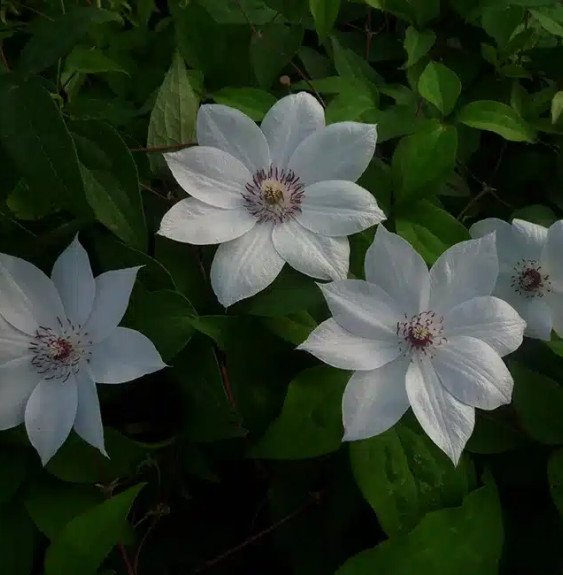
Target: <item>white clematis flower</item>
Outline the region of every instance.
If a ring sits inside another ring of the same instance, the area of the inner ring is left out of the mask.
[[[126,310],[138,268],[107,271],[94,279],[86,251],[76,238],[56,261],[50,278],[35,266],[24,260],[0,253],[0,430],[12,428],[24,422],[31,442],[45,465],[64,442],[73,428],[84,440],[105,454],[103,428],[95,382],[112,384],[125,382],[166,367],[151,340],[137,331],[118,326]]]
[[[494,293],[511,304],[527,322],[525,335],[543,340],[550,340],[552,328],[563,337],[563,221],[556,222],[548,229],[542,226],[518,219],[513,220],[512,225],[500,219],[488,218],[473,225],[470,229],[471,237],[479,237],[494,231],[496,235],[497,250],[499,261],[499,274]]]
[[[494,234],[457,244],[443,253],[429,272],[423,260],[407,241],[380,226],[366,255],[365,272],[367,280],[343,280],[321,286],[333,317],[319,325],[300,347],[332,366],[355,371],[347,385],[343,398],[344,440],[364,439],[384,432],[396,423],[410,406],[422,427],[434,442],[456,463],[474,427],[474,407],[489,410],[510,402],[514,380],[500,357],[515,350],[522,342],[525,323],[508,303],[491,296],[498,272]]]
[[[285,262],[304,274],[324,280],[346,278],[349,264],[349,245],[347,237],[382,221],[385,217],[371,193],[354,183],[366,169],[374,153],[376,138],[376,126],[353,122],[336,123],[325,128],[324,109],[311,95],[303,92],[282,98],[267,113],[260,128],[248,117],[236,109],[221,105],[205,105],[200,108],[197,120],[198,146],[164,155],[172,173],[183,189],[192,196],[179,202],[165,214],[158,233],[174,240],[194,244],[220,244],[211,267],[211,284],[220,302],[226,306],[253,295],[270,285],[280,272]]]

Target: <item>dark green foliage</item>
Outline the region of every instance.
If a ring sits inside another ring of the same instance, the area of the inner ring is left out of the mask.
[[[523,218],[548,226],[563,214],[563,6],[556,0],[74,0],[4,0],[0,7],[0,251],[33,260],[45,271],[78,231],[96,271],[143,265],[124,322],[151,338],[170,368],[124,386],[99,386],[109,460],[73,435],[44,470],[21,428],[0,432],[0,575],[175,575],[180,574],[357,575],[561,575],[563,497],[563,341],[527,342],[508,363],[516,383],[512,405],[490,412],[478,412],[475,431],[457,468],[434,446],[408,414],[390,431],[369,440],[342,445],[341,397],[350,373],[323,366],[295,348],[329,314],[315,282],[286,267],[271,287],[225,312],[210,289],[209,268],[214,248],[177,244],[154,235],[166,210],[185,195],[172,178],[160,153],[194,143],[198,105],[213,102],[238,108],[258,122],[280,97],[303,89],[312,93],[325,105],[327,122],[354,121],[378,124],[377,154],[359,182],[375,195],[392,229],[408,240],[430,264],[450,246],[469,237],[467,227],[480,217]],[[351,274],[362,278],[364,254],[373,237],[373,229],[351,237]]]

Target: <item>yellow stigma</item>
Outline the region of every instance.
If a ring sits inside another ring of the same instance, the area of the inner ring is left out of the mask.
[[[283,185],[276,181],[272,180],[266,180],[262,185],[262,192],[264,200],[267,204],[271,205],[280,204],[284,197],[284,189]]]
[[[424,340],[430,336],[430,330],[427,328],[423,326],[414,326],[411,331],[411,334],[414,339],[419,340]]]

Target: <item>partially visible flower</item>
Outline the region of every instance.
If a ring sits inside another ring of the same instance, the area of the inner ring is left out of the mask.
[[[471,237],[480,237],[488,233],[495,232],[499,265],[499,276],[494,290],[494,294],[510,303],[528,323],[524,334],[529,337],[545,340],[550,340],[552,328],[563,337],[563,221],[556,222],[548,229],[542,226],[518,219],[513,220],[512,225],[500,219],[488,218],[474,224],[470,229]]]
[[[87,442],[105,454],[104,440],[99,401],[95,382],[113,384],[123,383],[166,367],[150,339],[136,331],[118,326],[127,308],[138,267],[105,272],[94,279],[86,251],[76,238],[56,261],[50,278],[32,264],[12,256],[0,253],[0,430],[12,428],[24,422],[30,440],[45,465],[64,442],[72,428]]]
[[[382,221],[385,217],[371,193],[354,183],[366,169],[374,153],[376,138],[376,126],[353,122],[336,123],[325,128],[324,109],[311,95],[303,92],[280,99],[267,113],[260,127],[240,111],[221,105],[205,105],[200,108],[197,121],[198,146],[165,155],[169,167],[180,186],[193,197],[182,200],[165,214],[158,233],[174,240],[194,244],[220,244],[211,267],[211,283],[220,302],[226,306],[253,295],[270,285],[280,272],[285,262],[304,274],[324,280],[346,278],[349,264],[349,245],[347,237]]]
[[[380,226],[366,255],[365,272],[367,280],[343,280],[321,286],[333,317],[319,325],[300,347],[332,366],[355,371],[347,385],[343,399],[344,440],[358,440],[380,434],[395,424],[410,406],[422,427],[434,442],[456,463],[474,428],[474,407],[489,410],[510,402],[513,380],[501,357],[515,350],[522,342],[525,323],[509,304],[491,295],[498,273],[494,234],[457,244],[441,255],[429,272],[423,260],[407,241]]]

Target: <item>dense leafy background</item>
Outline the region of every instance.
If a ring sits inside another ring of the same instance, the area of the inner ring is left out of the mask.
[[[563,215],[563,4],[554,0],[172,0],[2,0],[0,11],[0,249],[48,268],[78,230],[97,270],[144,265],[125,321],[150,336],[171,368],[131,384],[100,388],[110,461],[73,436],[45,470],[20,429],[0,433],[0,574],[5,575],[145,575],[208,574],[387,575],[560,574],[562,566],[563,458],[563,342],[527,342],[509,361],[516,383],[513,405],[478,415],[477,428],[457,469],[425,436],[409,414],[393,429],[368,441],[341,445],[340,399],[348,374],[321,365],[294,348],[328,312],[314,283],[287,268],[270,289],[224,313],[211,293],[207,273],[213,249],[179,245],[154,235],[163,212],[181,196],[158,151],[194,141],[194,121],[199,102],[213,101],[237,107],[258,121],[279,96],[302,89],[314,93],[326,107],[327,121],[357,120],[379,124],[377,155],[360,182],[376,195],[392,226],[431,263],[449,246],[468,237],[467,226],[481,216],[521,217],[547,225]],[[372,229],[352,238],[352,273],[361,278],[363,257],[373,235]]]

